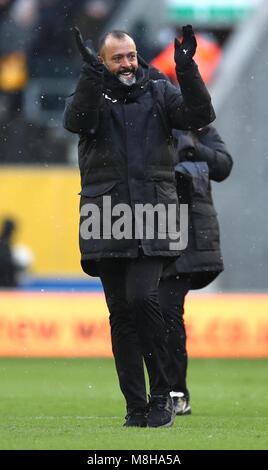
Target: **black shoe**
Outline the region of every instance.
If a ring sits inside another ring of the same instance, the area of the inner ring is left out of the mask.
[[[187,415],[191,414],[191,408],[190,404],[189,399],[183,396],[179,397],[177,396],[173,396],[172,398],[175,411],[175,414],[178,415]]]
[[[149,406],[148,404],[149,409],[147,419],[148,427],[167,427],[172,425],[174,421],[175,417],[175,411],[173,406],[173,402],[169,394],[167,395],[153,395],[150,397]]]
[[[147,417],[146,410],[134,409],[130,409],[132,410],[128,410],[126,417],[125,416],[126,421],[123,426],[128,427],[147,427]]]

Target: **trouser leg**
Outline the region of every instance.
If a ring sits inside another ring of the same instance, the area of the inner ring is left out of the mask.
[[[159,299],[161,308],[167,327],[167,335],[169,358],[168,375],[172,390],[174,391],[181,392],[189,399],[189,392],[187,388],[186,381],[188,358],[186,344],[186,334],[183,313],[184,315],[184,304],[185,298],[190,288],[190,277],[181,275],[178,279],[174,277],[163,280],[160,281],[159,290]]]
[[[121,389],[126,399],[127,407],[134,408],[145,406],[146,402],[146,391],[143,364],[143,357],[148,372],[151,394],[165,394],[171,391],[167,375],[168,358],[165,323],[160,309],[158,297],[158,286],[162,271],[163,259],[158,257],[151,257],[142,256],[133,260],[102,260],[98,263],[100,276],[104,289],[107,303],[110,313],[110,320],[113,352]]]
[[[125,398],[128,409],[145,408],[146,404],[146,390],[143,361],[140,345],[132,312],[126,300],[125,284],[126,270],[126,261],[118,259],[107,260],[105,259],[98,263],[99,269],[99,273],[104,289],[106,300],[110,315],[109,317],[111,332],[112,349],[121,390]]]
[[[159,281],[162,273],[163,265],[163,258],[159,257],[153,257],[141,256],[129,263],[126,275],[126,298],[132,310],[135,321],[142,352],[148,373],[151,395],[164,394],[170,392],[170,387],[167,374],[168,358],[166,334],[166,327],[159,303],[158,292]]]

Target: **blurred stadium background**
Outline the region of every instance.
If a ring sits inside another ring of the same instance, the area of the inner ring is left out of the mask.
[[[62,114],[66,96],[73,91],[82,63],[75,45],[71,29],[74,24],[80,27],[84,38],[91,38],[96,47],[100,35],[106,30],[118,28],[127,30],[136,40],[138,50],[147,61],[153,63],[174,79],[172,43],[175,35],[180,36],[182,26],[191,23],[198,37],[197,63],[211,93],[217,116],[214,124],[227,144],[235,162],[232,174],[225,182],[213,186],[215,204],[219,215],[225,270],[207,289],[190,294],[185,308],[190,357],[268,357],[268,257],[267,244],[268,222],[266,213],[268,166],[267,131],[268,95],[266,91],[268,64],[268,1],[258,0],[0,0],[0,223],[10,218],[14,223],[12,238],[12,256],[18,268],[15,287],[2,286],[0,293],[1,307],[0,314],[1,356],[110,356],[108,316],[99,279],[84,276],[81,270],[78,243],[78,211],[80,184],[77,162],[77,139],[62,128]]]

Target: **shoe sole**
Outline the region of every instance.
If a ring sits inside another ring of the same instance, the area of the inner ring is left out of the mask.
[[[147,427],[147,421],[142,421],[144,422],[136,423],[125,423],[124,422],[123,427]]]
[[[180,416],[193,414],[192,413],[191,408],[189,409],[184,410],[186,411],[176,412],[176,416]]]
[[[123,427],[131,427],[142,428],[146,428],[147,426],[147,424],[143,425],[134,425],[136,424],[132,425],[129,425],[123,424]]]

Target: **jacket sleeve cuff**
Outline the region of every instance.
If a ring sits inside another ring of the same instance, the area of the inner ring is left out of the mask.
[[[212,168],[215,163],[215,150],[212,149],[200,143],[197,143],[195,146],[196,157],[195,160],[198,161],[206,161],[210,169],[211,168]]]
[[[95,77],[100,79],[103,80],[104,70],[103,72],[103,67],[100,63],[100,67],[97,66],[95,67],[85,62],[84,63],[81,70],[82,73],[90,77]]]
[[[180,69],[176,64],[175,68],[178,81],[180,81],[181,78],[185,76],[185,78],[186,78],[195,72],[198,67],[194,60],[192,58],[192,63],[186,67],[182,69]]]

